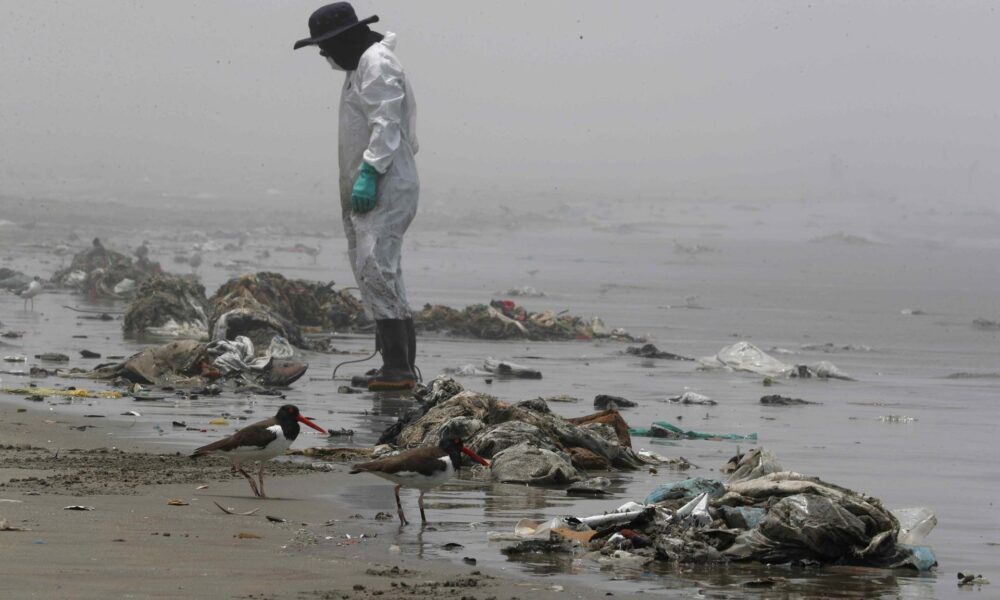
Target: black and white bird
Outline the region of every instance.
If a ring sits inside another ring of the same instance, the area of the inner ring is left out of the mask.
[[[418,501],[422,522],[426,523],[423,499],[426,492],[448,481],[461,466],[461,455],[465,454],[475,461],[489,468],[491,463],[463,445],[459,437],[444,437],[437,447],[425,447],[412,449],[392,456],[354,465],[350,473],[371,473],[396,484],[394,491],[401,525],[408,524],[402,508],[399,493],[402,486],[420,489]]]
[[[41,293],[42,289],[41,277],[35,276],[27,288],[18,293],[19,296],[24,299],[24,310],[27,310],[29,299],[31,303],[31,310],[34,311],[34,297]]]
[[[224,456],[231,461],[233,470],[239,473],[247,479],[255,496],[265,498],[263,479],[264,462],[285,453],[300,433],[300,422],[326,435],[326,431],[301,415],[299,409],[292,404],[281,406],[274,417],[247,426],[228,437],[196,449],[190,457],[195,458],[212,454]],[[259,461],[258,482],[243,469],[243,464]]]

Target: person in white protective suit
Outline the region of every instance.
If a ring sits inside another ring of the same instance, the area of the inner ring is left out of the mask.
[[[376,324],[376,346],[382,354],[383,366],[361,378],[354,378],[372,390],[413,388],[415,381],[416,338],[412,311],[407,301],[401,267],[402,238],[417,210],[419,183],[414,156],[418,148],[415,126],[416,114],[415,100],[402,66],[394,53],[395,35],[387,32],[384,36],[369,29],[368,24],[379,21],[377,15],[359,21],[352,6],[347,1],[322,6],[310,16],[308,23],[311,36],[295,43],[295,49],[315,44],[333,69],[346,72],[339,109],[339,162],[342,217],[348,243],[348,253],[366,313]]]

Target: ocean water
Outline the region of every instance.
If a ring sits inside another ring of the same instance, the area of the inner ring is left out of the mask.
[[[439,546],[455,540],[483,564],[560,580],[586,578],[598,589],[719,597],[766,597],[777,590],[754,591],[742,584],[764,575],[788,578],[781,589],[787,597],[947,598],[956,595],[955,572],[966,571],[996,578],[1000,555],[1000,516],[992,504],[1000,489],[996,432],[1000,414],[999,330],[977,325],[975,319],[1000,320],[1000,278],[996,277],[998,215],[992,211],[897,210],[865,216],[863,206],[775,205],[647,203],[623,217],[620,202],[541,209],[526,206],[454,216],[433,207],[423,210],[406,243],[404,262],[412,304],[442,303],[457,307],[504,297],[504,289],[531,285],[546,296],[512,299],[532,310],[567,310],[647,338],[661,349],[692,357],[710,356],[736,341],[747,340],[786,363],[832,362],[856,381],[790,379],[766,388],[757,374],[697,370],[695,363],[637,358],[625,354],[626,342],[492,342],[421,337],[418,362],[426,378],[494,355],[541,369],[541,381],[457,377],[464,386],[513,401],[562,393],[580,400],[550,406],[567,417],[589,414],[595,394],[616,394],[640,403],[622,413],[631,426],[642,427],[657,419],[712,433],[758,433],[758,444],[774,452],[784,467],[878,497],[890,508],[924,506],[934,509],[940,522],[928,539],[941,565],[933,576],[862,569],[793,570],[737,566],[709,569],[657,565],[654,569],[609,568],[587,560],[546,557],[509,563],[487,539],[487,531],[510,531],[517,519],[600,513],[644,496],[660,483],[690,476],[714,477],[727,459],[749,443],[633,439],[634,446],[688,459],[697,466],[686,472],[613,473],[615,496],[601,500],[569,498],[560,490],[457,480],[427,495],[427,508],[435,529],[408,528],[395,534],[405,552],[456,558]],[[293,402],[326,427],[354,429],[353,438],[308,439],[308,444],[369,445],[410,401],[395,395],[339,394],[330,374],[339,361],[358,358],[373,345],[365,336],[342,336],[335,345],[353,356],[306,353],[310,371],[286,393],[286,397],[231,397],[153,402],[48,399],[52,412],[99,413],[116,418],[126,410],[138,410],[133,436],[184,450],[220,435],[173,430],[171,419],[200,425],[224,412],[252,419],[268,417],[279,403]],[[24,331],[22,339],[0,339],[0,355],[62,351],[72,356],[71,366],[94,365],[77,354],[83,347],[108,355],[128,355],[148,342],[122,339],[120,320],[96,321],[65,307],[123,311],[123,302],[97,302],[61,290],[36,297],[35,312],[24,311],[18,297],[0,293],[0,331]],[[168,270],[190,270],[171,262],[174,252],[189,248],[200,227],[211,241],[237,232],[182,220],[137,224],[122,231],[76,226],[50,215],[26,231],[18,217],[0,225],[0,265],[47,277],[67,258],[54,256],[51,244],[78,230],[81,248],[98,233],[109,247],[126,250],[149,238],[153,257]],[[341,234],[327,217],[322,226],[256,230],[243,252],[208,251],[200,271],[209,294],[236,272],[216,265],[239,257],[255,263],[246,271],[273,270],[287,275],[352,285]],[[330,493],[330,499],[368,511],[393,509],[391,486],[372,478]],[[673,405],[665,398],[689,390],[710,396],[718,406]],[[760,396],[777,393],[819,403],[794,407],[762,407]],[[322,247],[319,258],[276,250],[299,242]],[[0,373],[0,386],[23,385],[28,378]],[[415,493],[404,494],[405,507],[416,516]],[[24,405],[19,396],[0,395],[0,401]],[[2,363],[3,370],[28,366]]]

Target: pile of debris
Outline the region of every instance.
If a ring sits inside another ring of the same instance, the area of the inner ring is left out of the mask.
[[[491,476],[496,481],[535,484],[566,484],[586,479],[586,470],[636,469],[648,464],[650,460],[633,452],[627,424],[616,410],[608,410],[572,419],[566,419],[553,413],[543,397],[511,404],[485,394],[464,390],[453,378],[439,377],[428,385],[419,387],[416,393],[418,404],[400,417],[397,423],[386,430],[379,441],[405,448],[434,445],[444,436],[458,436],[477,454],[492,459]]]
[[[305,336],[309,332],[340,330],[356,331],[370,328],[361,304],[348,290],[335,290],[332,282],[324,283],[288,278],[276,273],[262,272],[234,278],[222,285],[212,298],[206,299],[205,289],[193,275],[158,274],[141,285],[137,299],[130,305],[124,320],[125,335],[147,335],[218,340],[232,340],[241,335],[250,338],[257,347],[267,347],[276,335],[297,347],[318,350],[326,349],[326,342],[313,342]]]
[[[531,312],[509,300],[494,300],[487,304],[475,304],[460,310],[441,305],[427,305],[413,317],[419,331],[438,332],[460,337],[468,337],[493,340],[516,339],[525,339],[537,341],[558,341],[580,339],[587,340],[599,338],[609,338],[628,341],[640,341],[622,329],[608,330],[600,318],[595,317],[589,321],[567,314],[557,314],[550,310],[539,312]]]
[[[323,283],[287,278],[278,273],[261,272],[235,278],[222,285],[209,302],[212,309],[208,325],[212,340],[231,340],[240,335],[246,336],[259,346],[266,346],[275,335],[281,336],[299,348],[313,348],[303,334],[310,331],[351,330],[362,329],[367,322],[361,303],[346,290],[334,290],[333,282]]]
[[[123,329],[127,336],[153,335],[199,339],[207,338],[208,322],[206,311],[208,304],[204,287],[193,274],[184,276],[165,273],[161,273],[154,276],[139,286],[136,300],[130,305],[124,317]]]
[[[127,256],[104,247],[99,238],[95,238],[90,248],[76,254],[70,266],[56,272],[52,278],[52,282],[60,286],[74,288],[92,297],[123,298],[130,298],[135,295],[137,286],[161,271],[160,264],[143,259],[134,262]]]
[[[206,343],[193,340],[180,340],[161,345],[148,347],[120,362],[102,365],[82,376],[89,378],[110,380],[116,385],[130,386],[136,384],[170,387],[203,388],[205,394],[220,393],[219,384],[230,383],[243,390],[265,393],[272,388],[286,387],[298,379],[306,372],[308,365],[293,359],[293,349],[281,338],[274,338],[264,352],[258,353],[251,339],[241,336],[232,341],[225,340]]]
[[[922,543],[937,522],[932,510],[925,508],[887,510],[878,499],[821,480],[785,470],[770,452],[760,447],[731,459],[724,470],[730,474],[726,482],[701,478],[672,482],[655,489],[642,504],[631,502],[607,514],[581,518],[566,517],[514,531],[516,537],[523,538],[504,550],[516,553],[525,543],[543,551],[575,552],[577,548],[588,550],[597,561],[636,564],[657,560],[684,563],[752,562],[814,566],[830,564],[929,571],[937,565],[933,551]]]

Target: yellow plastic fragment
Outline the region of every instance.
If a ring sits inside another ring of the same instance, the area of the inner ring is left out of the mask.
[[[83,389],[66,389],[35,387],[0,387],[0,392],[11,394],[18,394],[77,397],[82,398],[108,398],[115,399],[123,397],[121,393],[113,390],[103,391],[91,391]]]
[[[228,421],[226,419],[219,417],[221,418],[215,418],[209,421],[209,424],[212,425],[225,426],[229,425]]]

